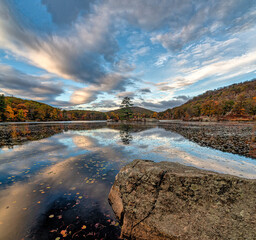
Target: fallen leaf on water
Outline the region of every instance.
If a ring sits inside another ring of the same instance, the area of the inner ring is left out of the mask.
[[[66,237],[68,235],[66,230],[63,230],[59,233],[64,237]]]
[[[36,203],[40,204],[42,202],[39,201]]]
[[[84,197],[80,196],[77,198],[81,199]]]
[[[54,216],[52,213],[50,216],[49,214],[49,218],[53,218]]]
[[[84,225],[83,224],[82,229],[86,229],[86,226]]]

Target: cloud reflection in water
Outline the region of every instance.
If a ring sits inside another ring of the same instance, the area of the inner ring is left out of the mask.
[[[147,128],[139,127],[107,127],[102,128],[81,130],[71,130],[43,139],[15,146],[11,149],[1,148],[0,160],[0,239],[55,239],[62,230],[67,228],[73,234],[85,224],[91,231],[95,231],[95,226],[105,226],[109,235],[113,240],[120,233],[107,200],[108,193],[117,173],[124,164],[137,158],[159,161],[171,161],[206,169],[231,174],[248,178],[256,178],[256,161],[245,157],[200,146],[187,140],[179,134],[156,127]],[[81,234],[90,234],[85,229]],[[54,215],[53,219],[48,217]]]

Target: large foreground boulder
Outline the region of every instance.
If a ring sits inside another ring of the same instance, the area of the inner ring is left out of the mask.
[[[109,200],[115,213],[121,224],[122,228],[121,238],[142,240],[146,239],[155,240],[159,239],[163,240],[172,239],[190,240],[195,239],[209,240],[220,239],[244,239],[248,240],[252,239],[256,240],[256,180],[252,180],[244,179],[233,176],[215,173],[186,166],[176,163],[165,162],[155,163],[151,161],[140,160],[136,160],[121,169],[117,176],[114,184],[111,189],[109,196]]]

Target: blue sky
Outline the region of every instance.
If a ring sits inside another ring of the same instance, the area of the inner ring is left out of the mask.
[[[128,96],[132,98],[135,105],[161,111],[182,104],[190,98],[209,90],[244,81],[254,79],[256,74],[256,1],[250,0],[142,0],[0,0],[0,92],[5,94],[39,101],[62,108],[73,109],[90,109],[107,111],[118,107],[123,97]]]

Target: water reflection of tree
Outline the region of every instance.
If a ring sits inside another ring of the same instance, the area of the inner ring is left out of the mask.
[[[99,129],[105,126],[104,122],[97,122],[93,123],[74,123],[64,124],[60,123],[50,124],[46,123],[34,124],[6,124],[0,125],[0,148],[4,146],[11,148],[15,145],[23,144],[28,141],[35,141],[53,136],[53,135],[69,131],[70,130],[80,130]]]
[[[130,125],[121,125],[120,132],[120,136],[121,140],[125,145],[129,145],[130,143],[133,139],[133,138],[130,132],[132,130],[132,126]]]

